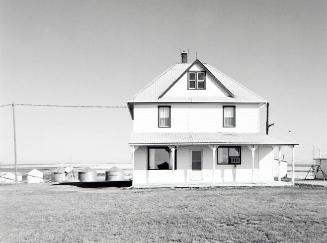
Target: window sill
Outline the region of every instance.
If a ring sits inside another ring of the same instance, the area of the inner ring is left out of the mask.
[[[217,165],[241,165],[241,163],[227,163],[221,164],[223,163],[217,163]]]
[[[147,170],[156,171],[173,171],[173,169],[149,169]],[[176,170],[176,169],[175,168],[175,170]]]

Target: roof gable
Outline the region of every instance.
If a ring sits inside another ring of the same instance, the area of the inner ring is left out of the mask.
[[[241,84],[215,68],[196,59],[193,63],[179,63],[170,67],[141,90],[131,99],[128,101],[129,103],[140,102],[214,102],[237,103],[263,103],[267,102],[266,100],[245,87]],[[193,96],[177,97],[171,97],[165,95],[195,64],[200,65],[211,76],[212,76],[218,86],[226,92],[227,96],[222,96],[218,93],[213,97],[197,97]]]
[[[159,96],[158,99],[167,99],[179,97],[181,98],[185,97],[189,97],[193,98],[196,97],[200,98],[209,97],[232,97],[231,93],[226,87],[222,85],[220,81],[215,77],[203,65],[198,63],[195,63],[189,67],[188,71],[185,72],[175,81],[162,93],[162,96]],[[206,74],[205,89],[189,89],[189,85],[188,78],[190,72],[205,72]]]

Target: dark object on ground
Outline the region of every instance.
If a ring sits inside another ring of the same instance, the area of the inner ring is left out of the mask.
[[[162,162],[164,163],[158,164],[158,168],[164,170],[165,169],[169,169],[169,164],[166,162]]]

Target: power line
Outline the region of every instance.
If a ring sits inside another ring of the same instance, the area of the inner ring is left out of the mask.
[[[66,108],[97,108],[114,109],[126,109],[127,107],[128,106],[110,105],[66,105],[48,104],[31,104],[23,103],[19,103],[17,104],[13,104],[16,106],[22,106],[39,107],[49,107]],[[13,105],[11,104],[8,104],[4,105],[0,105],[0,107],[3,107]]]
[[[3,104],[5,105],[0,105],[0,107],[12,106],[11,105],[13,104]]]

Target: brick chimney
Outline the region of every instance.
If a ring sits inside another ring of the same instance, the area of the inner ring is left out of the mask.
[[[181,63],[187,63],[188,61],[188,51],[182,51],[181,54]]]

